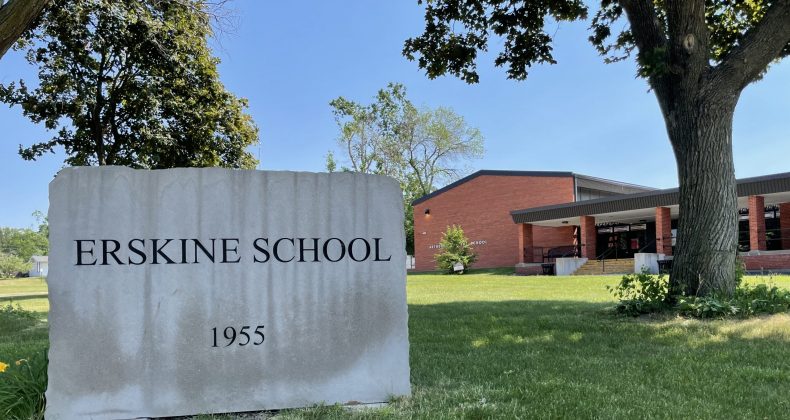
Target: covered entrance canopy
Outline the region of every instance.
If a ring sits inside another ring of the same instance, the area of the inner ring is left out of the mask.
[[[598,244],[599,239],[616,237],[617,244],[614,248],[622,248],[622,241],[625,237],[627,252],[653,252],[672,256],[673,236],[679,214],[679,194],[676,188],[602,198],[584,201],[511,211],[512,220],[520,226],[521,243],[525,248],[530,247],[530,231],[532,226],[560,227],[579,226],[577,238],[569,238],[569,245],[573,244],[579,248],[578,255],[589,259],[601,257],[602,252],[608,252],[611,244]],[[746,242],[741,251],[756,252],[769,250],[768,244],[772,243],[771,249],[790,250],[790,172],[737,180],[738,208],[732,211],[740,213],[745,232]],[[770,229],[766,230],[766,215],[772,220]],[[788,263],[790,269],[790,253],[786,252]],[[523,263],[530,257],[526,252]]]

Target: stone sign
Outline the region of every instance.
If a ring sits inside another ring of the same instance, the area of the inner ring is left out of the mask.
[[[396,180],[380,176],[346,173],[325,174],[206,169],[135,170],[117,167],[64,168],[50,184],[50,353],[47,419],[112,419],[251,411],[309,406],[318,403],[372,403],[410,394],[402,195]]]

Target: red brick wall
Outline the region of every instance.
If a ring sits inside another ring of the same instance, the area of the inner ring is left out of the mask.
[[[597,252],[596,246],[597,238],[597,230],[595,224],[595,218],[591,216],[580,216],[580,230],[581,236],[580,241],[581,245],[581,256],[590,259],[595,259]]]
[[[570,202],[574,199],[572,177],[543,177],[488,175],[482,175],[420,203],[414,207],[415,257],[415,271],[435,270],[434,255],[441,251],[437,248],[428,248],[432,245],[438,245],[446,228],[454,224],[462,226],[467,237],[472,241],[486,241],[486,244],[473,245],[479,257],[474,267],[485,268],[514,266],[518,262],[521,251],[519,247],[519,226],[513,222],[509,211],[520,209]],[[534,226],[533,231],[533,246],[538,247],[551,247],[573,244],[573,227],[551,228]],[[425,209],[430,209],[430,215],[425,214]]]
[[[533,224],[523,223],[525,224],[517,224],[519,239],[518,248],[526,251],[519,256],[519,264],[527,262],[532,264],[535,257],[533,235]]]
[[[519,275],[539,275],[543,274],[543,269],[541,264],[536,263],[532,264],[529,264],[517,266],[515,269],[515,273]]]
[[[765,210],[764,197],[760,196],[749,196],[748,200],[749,212],[749,226],[750,250],[754,251],[767,249],[766,242],[765,215]]]
[[[780,225],[782,242],[782,249],[790,249],[790,203],[780,203]]]
[[[666,207],[656,208],[656,244],[657,252],[668,256],[672,255],[671,217],[670,209]]]
[[[764,270],[768,271],[781,269],[790,270],[790,253],[776,254],[767,254],[773,251],[769,251],[763,255],[741,255],[740,257],[743,261],[747,270]]]

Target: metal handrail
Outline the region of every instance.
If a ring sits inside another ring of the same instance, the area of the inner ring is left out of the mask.
[[[617,253],[618,247],[610,247],[605,251],[595,258],[599,261],[601,262],[602,273],[605,273],[605,261],[606,261],[605,257],[614,250],[615,254],[616,252],[615,257],[617,260]]]
[[[657,242],[657,238],[647,244],[643,247],[638,250],[637,252],[641,252],[640,253],[649,247]]]
[[[790,235],[790,228],[781,228],[765,229],[766,239],[766,245],[771,244],[778,244],[779,249],[787,249],[782,244]],[[739,248],[750,248],[750,244],[748,239],[742,241],[738,240],[739,251],[743,251]],[[738,237],[745,236],[748,238],[750,235],[750,229],[742,230],[738,229]]]
[[[566,245],[568,246],[546,247],[523,247],[523,254],[525,261],[545,263],[553,258],[572,256],[578,256],[578,252],[573,245]],[[569,248],[569,252],[552,256],[550,251],[560,248],[565,248],[565,247]]]

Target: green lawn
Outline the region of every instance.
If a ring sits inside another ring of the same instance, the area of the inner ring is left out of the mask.
[[[277,416],[285,418],[403,418],[788,418],[790,399],[790,315],[785,314],[748,320],[702,321],[668,317],[618,318],[606,310],[614,303],[603,286],[616,283],[619,277],[524,277],[481,273],[462,275],[410,275],[408,281],[409,317],[413,397],[394,401],[387,408],[350,413],[336,407],[286,411]],[[0,324],[0,361],[8,362],[46,345],[45,323],[18,325]],[[771,280],[781,287],[790,288],[790,277],[784,276]],[[765,282],[767,278],[749,277],[749,282]],[[34,299],[19,302],[29,308]]]
[[[421,417],[623,418],[648,417],[681,418],[786,418],[790,405],[790,316],[782,315],[748,321],[720,321],[706,322],[682,319],[617,319],[604,310],[613,303],[603,286],[617,281],[616,277],[511,277],[478,275],[466,277],[424,275],[409,277],[410,322],[413,398],[403,404],[404,412]],[[790,287],[790,277],[775,281],[784,287]]]
[[[32,278],[6,279],[0,279],[0,296],[12,294],[35,294],[45,292],[47,291],[47,287],[45,279],[40,277],[34,277]]]
[[[39,295],[47,291],[46,282],[40,278],[25,278],[23,279],[0,279],[0,361],[9,364],[17,360],[30,357],[46,348],[48,341],[48,333],[46,320],[49,304],[46,297],[30,298],[24,296]],[[35,312],[35,317],[20,317],[10,315],[6,310],[10,304],[14,307],[20,306],[26,310]]]
[[[47,293],[47,284],[43,278],[24,278],[22,279],[0,279],[0,306],[5,306],[10,303],[15,306],[19,305],[28,310],[40,313],[45,317],[49,309],[49,303],[47,298],[41,295]]]

